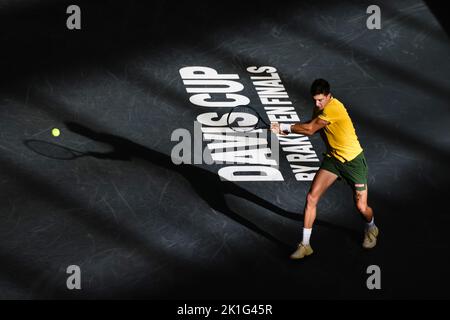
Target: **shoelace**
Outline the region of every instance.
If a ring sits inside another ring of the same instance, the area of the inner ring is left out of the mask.
[[[370,240],[368,241],[373,241],[375,238],[375,236],[371,229],[367,229],[369,230],[366,230],[366,237]]]

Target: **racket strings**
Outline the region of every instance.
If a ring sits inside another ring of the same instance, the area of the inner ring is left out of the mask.
[[[239,132],[248,132],[256,129],[260,121],[260,117],[258,113],[253,109],[249,107],[243,106],[238,106],[233,109],[228,116],[228,126],[233,130]]]

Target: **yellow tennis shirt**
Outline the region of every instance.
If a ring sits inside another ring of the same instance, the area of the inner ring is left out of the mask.
[[[330,123],[323,128],[322,136],[327,144],[327,151],[328,155],[332,156],[342,162],[354,160],[353,159],[363,151],[362,147],[361,147],[352,122],[344,105],[335,98],[331,98],[327,105],[321,110],[315,108],[314,115]]]

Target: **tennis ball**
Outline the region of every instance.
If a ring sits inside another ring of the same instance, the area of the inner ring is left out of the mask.
[[[52,131],[52,135],[56,137],[60,135],[60,130],[57,128],[53,128]]]

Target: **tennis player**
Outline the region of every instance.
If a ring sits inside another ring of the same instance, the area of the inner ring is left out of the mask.
[[[321,197],[330,186],[338,179],[344,179],[353,190],[355,205],[366,221],[364,240],[362,246],[367,249],[373,248],[376,244],[379,231],[374,222],[374,214],[372,208],[367,205],[368,189],[367,185],[368,167],[362,148],[358,140],[353,124],[345,107],[340,101],[332,96],[329,83],[323,79],[316,79],[311,85],[311,93],[315,102],[315,106],[312,120],[306,123],[282,124],[275,122],[271,124],[271,129],[274,133],[283,135],[294,133],[310,136],[319,131],[327,147],[327,151],[319,169],[314,178],[310,189],[307,195],[304,216],[303,238],[296,250],[291,256],[292,259],[301,259],[313,253],[310,241],[313,224],[316,217],[317,205]]]

